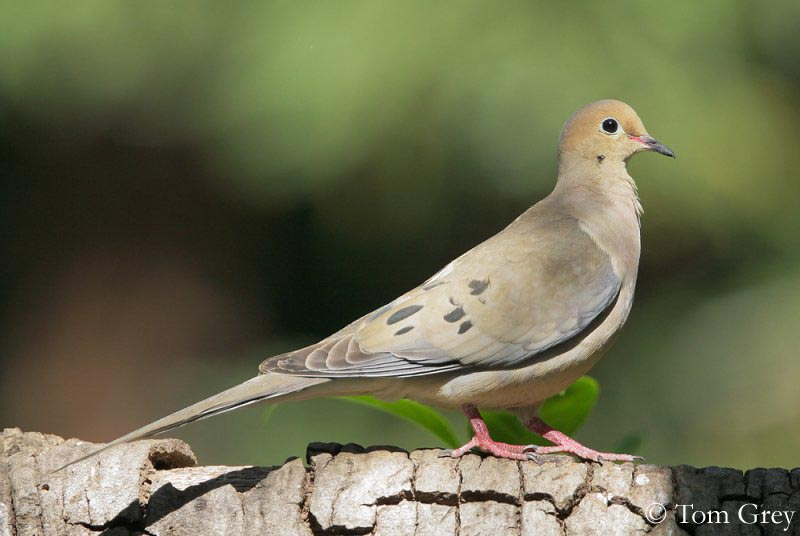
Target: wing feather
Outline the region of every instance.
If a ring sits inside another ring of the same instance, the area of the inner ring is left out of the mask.
[[[621,286],[621,276],[616,273],[610,258],[581,227],[576,219],[562,217],[538,222],[523,229],[513,229],[519,220],[504,231],[458,258],[421,285],[389,304],[363,317],[320,343],[266,360],[260,367],[262,372],[275,371],[291,374],[328,377],[372,377],[425,375],[466,368],[507,368],[519,366],[531,358],[578,335],[615,302]]]

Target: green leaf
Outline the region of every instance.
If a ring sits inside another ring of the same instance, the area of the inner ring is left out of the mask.
[[[583,376],[565,390],[549,398],[544,402],[540,411],[540,417],[549,425],[568,435],[572,435],[585,421],[597,401],[599,393],[599,386],[596,380],[587,376]],[[507,443],[521,445],[532,444],[545,445],[550,443],[527,430],[514,414],[503,411],[480,411],[494,440]],[[468,434],[473,435],[468,423]]]
[[[565,390],[547,399],[541,408],[540,417],[549,425],[568,435],[572,435],[585,422],[596,403],[599,395],[599,385],[596,380],[588,376],[583,376]]]
[[[414,401],[404,399],[391,402],[386,402],[370,396],[353,396],[349,397],[340,397],[341,399],[375,408],[412,422],[426,429],[438,438],[449,448],[456,448],[461,445],[450,423],[442,414],[432,408]]]

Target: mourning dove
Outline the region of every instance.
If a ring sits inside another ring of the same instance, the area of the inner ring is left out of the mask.
[[[499,233],[455,259],[421,285],[316,344],[264,360],[254,378],[136,430],[71,463],[76,463],[115,445],[159,434],[190,422],[258,402],[280,402],[330,396],[371,394],[384,399],[408,398],[443,408],[461,408],[470,420],[475,437],[449,454],[457,458],[475,447],[499,457],[530,460],[543,453],[566,452],[588,460],[631,461],[634,456],[598,452],[580,444],[538,419],[538,407],[546,398],[566,388],[599,361],[631,310],[640,253],[640,216],[642,212],[635,183],[626,170],[627,159],[640,151],[654,151],[674,158],[673,152],[650,136],[633,108],[617,100],[602,100],[579,109],[565,124],[560,138],[558,179],[554,190]],[[530,430],[552,442],[555,446],[511,445],[492,441],[477,407],[506,409],[516,413]]]

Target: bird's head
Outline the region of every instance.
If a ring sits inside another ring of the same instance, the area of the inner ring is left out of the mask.
[[[614,162],[624,162],[634,154],[643,151],[654,151],[666,156],[675,157],[673,151],[649,135],[637,113],[624,102],[609,99],[594,102],[576,111],[567,121],[562,131],[559,147],[559,157],[562,163],[566,161],[576,162],[589,162],[600,166]]]

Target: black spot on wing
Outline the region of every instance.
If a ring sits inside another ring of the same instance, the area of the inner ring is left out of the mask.
[[[423,305],[413,305],[402,308],[390,315],[386,321],[387,325],[391,325],[401,321],[411,316],[416,313],[423,308]]]
[[[463,306],[460,306],[455,309],[447,314],[443,317],[445,321],[452,323],[456,322],[465,316],[465,312],[464,311]]]
[[[396,336],[402,335],[409,332],[414,329],[414,326],[407,326],[403,328],[394,333],[395,337]]]
[[[488,288],[489,284],[489,279],[484,280],[473,280],[469,282],[469,286],[471,290],[470,294],[476,296],[481,294]]]
[[[459,327],[458,334],[462,334],[466,332],[473,327],[473,325],[471,321],[467,320],[467,321],[462,322]]]

